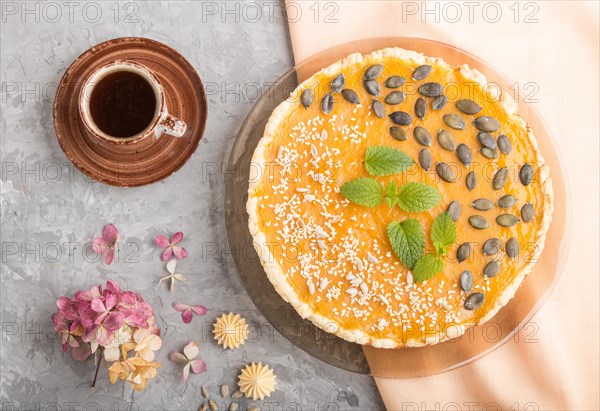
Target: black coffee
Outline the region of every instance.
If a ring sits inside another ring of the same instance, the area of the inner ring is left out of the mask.
[[[91,115],[98,128],[110,136],[123,138],[133,136],[144,130],[150,123],[154,116],[156,107],[156,97],[152,86],[141,76],[135,73],[127,71],[119,71],[107,75],[99,81],[93,90],[90,100],[90,109]]]

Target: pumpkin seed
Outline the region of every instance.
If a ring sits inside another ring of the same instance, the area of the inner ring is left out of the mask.
[[[462,144],[459,144],[456,150],[457,156],[460,161],[467,167],[469,167],[472,162],[472,153],[469,147],[465,144],[461,143]]]
[[[453,220],[453,221],[457,221],[460,216],[462,207],[458,201],[454,200],[449,204],[446,211],[448,212]]]
[[[344,99],[353,104],[360,104],[359,98],[357,94],[357,93],[350,89],[342,89],[341,93]]]
[[[373,80],[377,78],[382,74],[384,68],[381,64],[377,64],[371,66],[366,70],[364,78],[368,80]]]
[[[415,113],[418,118],[422,120],[423,120],[424,117],[426,113],[426,103],[424,99],[420,97],[416,100],[415,107]]]
[[[199,411],[207,411],[208,409],[208,404],[205,402],[203,402],[200,406],[198,410]]]
[[[401,91],[394,91],[387,95],[385,99],[385,103],[389,105],[395,105],[399,104],[403,102],[405,98],[405,94]]]
[[[442,95],[435,97],[432,103],[432,109],[436,111],[440,110],[446,106],[448,101],[447,97],[445,95]]]
[[[498,130],[501,126],[499,122],[494,117],[488,116],[482,116],[475,119],[474,124],[477,129],[481,131],[488,132],[494,132]]]
[[[410,125],[412,122],[412,117],[408,113],[401,111],[396,111],[398,112],[394,112],[389,115],[393,122],[400,125]]]
[[[223,384],[220,388],[220,393],[222,397],[226,397],[228,395],[229,389],[227,385]]]
[[[431,146],[432,142],[432,138],[428,131],[424,128],[420,126],[416,126],[413,130],[413,132],[414,136],[418,143],[424,146]]]
[[[330,88],[332,92],[337,94],[338,93],[344,88],[345,82],[345,78],[343,74],[339,74],[338,76],[334,78],[330,85]]]
[[[513,206],[516,202],[517,201],[515,197],[509,194],[503,196],[497,201],[497,205],[502,208],[509,208]]]
[[[422,168],[426,170],[427,171],[429,170],[432,164],[432,156],[429,150],[425,148],[422,148],[419,154],[419,162]]]
[[[506,135],[505,136],[504,134],[499,136],[497,141],[498,147],[502,153],[509,155],[512,150],[512,144]]]
[[[260,411],[257,406],[252,406],[248,408],[247,411]]]
[[[430,73],[432,68],[430,65],[421,65],[415,69],[412,76],[413,80],[418,81],[425,79]]]
[[[484,268],[484,275],[489,278],[495,277],[500,271],[501,265],[499,261],[490,261]]]
[[[310,89],[306,89],[302,92],[301,99],[302,104],[306,109],[308,108],[312,105],[314,98],[313,91]]]
[[[484,198],[481,198],[474,200],[471,204],[472,207],[480,211],[487,211],[491,209],[492,209],[493,205],[492,201],[489,200]]]
[[[390,76],[385,82],[385,86],[388,88],[397,88],[402,86],[405,82],[405,78],[401,76]]]
[[[439,144],[445,149],[449,151],[454,151],[456,147],[456,144],[454,139],[450,133],[446,130],[440,129],[438,132],[437,139]]]
[[[461,274],[460,279],[460,286],[463,291],[467,292],[471,290],[474,282],[473,276],[471,272],[472,271],[466,270]]]
[[[455,114],[447,114],[443,116],[443,119],[446,125],[454,129],[459,130],[463,130],[466,125],[465,121],[459,115]]]
[[[430,83],[426,83],[422,85],[418,88],[419,93],[427,97],[436,97],[442,94],[443,90],[443,88],[440,83],[431,82]]]
[[[370,94],[374,96],[379,96],[380,94],[380,87],[378,83],[376,81],[367,79],[363,81],[363,85],[366,91]]]
[[[385,110],[383,105],[380,101],[376,100],[373,100],[372,105],[372,109],[375,115],[379,118],[384,118],[385,116]]]
[[[510,238],[507,242],[505,246],[505,251],[509,258],[513,259],[517,258],[519,254],[520,248],[519,241],[514,238]]]
[[[202,396],[206,399],[210,397],[209,396],[207,389],[203,386],[201,388],[201,392]]]
[[[496,159],[499,157],[500,153],[501,152],[497,149],[491,149],[487,147],[482,147],[480,150],[481,154],[485,157],[489,159]]]
[[[472,115],[479,113],[482,109],[482,107],[472,100],[468,99],[461,99],[456,102],[456,106],[459,110],[465,114]]]
[[[238,409],[238,403],[234,402],[230,404],[229,411],[237,411]]]
[[[232,400],[233,399],[238,399],[242,397],[243,395],[243,393],[241,391],[237,390],[231,395]]]
[[[477,183],[477,177],[474,171],[470,171],[467,175],[466,180],[466,184],[467,188],[471,191],[476,187]]]
[[[480,292],[476,292],[469,295],[465,300],[464,304],[464,308],[471,311],[476,309],[480,307],[483,303],[485,299],[485,298],[484,294]]]
[[[494,255],[498,253],[501,247],[501,241],[497,238],[490,238],[484,243],[483,248],[483,254],[486,255]]]
[[[478,140],[482,146],[486,147],[493,150],[497,148],[497,144],[496,141],[489,133],[485,132],[479,132],[478,135]]]
[[[209,400],[208,403],[211,410],[212,411],[216,411],[218,410],[218,406],[217,403],[212,400]]]
[[[526,203],[521,209],[521,219],[526,223],[528,223],[533,219],[534,215],[534,209],[532,204],[530,203]]]
[[[470,257],[471,251],[471,244],[469,243],[463,243],[458,247],[456,255],[457,256],[457,260],[459,263],[466,260]]]
[[[488,222],[483,216],[478,215],[474,215],[470,217],[469,218],[469,222],[473,228],[477,228],[475,229],[481,230],[485,229],[489,227],[489,223]]]
[[[392,137],[396,140],[401,141],[405,141],[407,138],[406,131],[402,128],[397,126],[393,126],[389,129]]]
[[[324,114],[328,114],[332,111],[334,103],[333,95],[331,93],[327,93],[324,97],[321,103],[321,109]]]
[[[519,218],[511,214],[500,214],[496,219],[496,221],[500,226],[505,227],[509,227],[513,226],[519,222],[520,220]]]
[[[494,176],[492,183],[492,187],[494,190],[498,190],[502,189],[505,185],[508,179],[509,170],[507,167],[503,167],[498,170]]]
[[[525,163],[522,167],[519,173],[519,178],[522,184],[525,186],[529,185],[532,181],[533,180],[534,172],[533,167],[529,164]]]
[[[451,167],[447,164],[442,162],[438,162],[436,165],[436,170],[441,179],[447,182],[453,183],[455,181],[456,177],[454,172]]]

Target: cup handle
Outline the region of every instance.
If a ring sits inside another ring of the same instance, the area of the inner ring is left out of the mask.
[[[186,123],[179,119],[167,113],[162,117],[157,126],[155,130],[155,138],[158,139],[163,133],[177,138],[182,137],[185,132],[187,127]]]

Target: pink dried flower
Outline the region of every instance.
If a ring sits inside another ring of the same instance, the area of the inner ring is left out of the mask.
[[[193,372],[198,374],[206,371],[207,367],[206,363],[202,359],[194,360],[199,354],[199,348],[198,344],[194,342],[190,342],[185,346],[183,350],[183,354],[176,352],[170,354],[169,359],[174,362],[181,364],[184,364],[183,373],[183,381],[187,381],[189,374],[190,367]]]
[[[94,251],[98,254],[103,255],[105,264],[109,265],[113,262],[114,256],[114,248],[116,243],[120,238],[119,232],[116,227],[112,224],[107,224],[103,229],[102,233],[102,237],[99,237],[93,240],[92,247]]]
[[[182,318],[184,323],[189,324],[192,320],[194,312],[198,315],[202,315],[206,314],[207,310],[205,306],[199,305],[190,305],[178,303],[172,303],[175,310],[182,313]]]
[[[184,236],[182,232],[178,232],[173,234],[170,239],[163,235],[158,235],[155,239],[156,244],[161,248],[165,249],[164,250],[161,255],[162,261],[166,261],[170,259],[173,255],[178,259],[183,259],[187,257],[187,253],[186,249],[176,245],[182,241]]]

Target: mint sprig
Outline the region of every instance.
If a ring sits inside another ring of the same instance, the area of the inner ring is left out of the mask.
[[[381,183],[371,178],[364,177],[349,181],[343,184],[340,189],[340,193],[346,198],[352,202],[361,205],[372,208],[380,204],[384,197],[383,187]]]
[[[388,238],[394,251],[403,263],[408,267],[412,269],[423,254],[425,246],[425,239],[421,224],[415,219],[408,219],[402,222],[393,222],[388,225],[387,232]]]
[[[456,227],[454,221],[448,212],[443,212],[433,222],[430,234],[431,239],[438,255],[442,256],[446,255],[449,246],[451,246],[456,240]]]
[[[438,274],[443,270],[443,264],[442,260],[438,257],[432,254],[424,254],[415,264],[414,268],[412,272],[413,278],[416,283],[428,280]]]
[[[365,159],[365,165],[368,173],[374,176],[384,176],[402,173],[415,163],[414,162],[409,155],[399,149],[383,146],[371,146],[366,150]]]
[[[429,210],[438,204],[441,200],[441,195],[435,187],[423,183],[415,182],[410,182],[401,186],[398,195],[398,204],[401,209],[408,212],[419,212]]]

